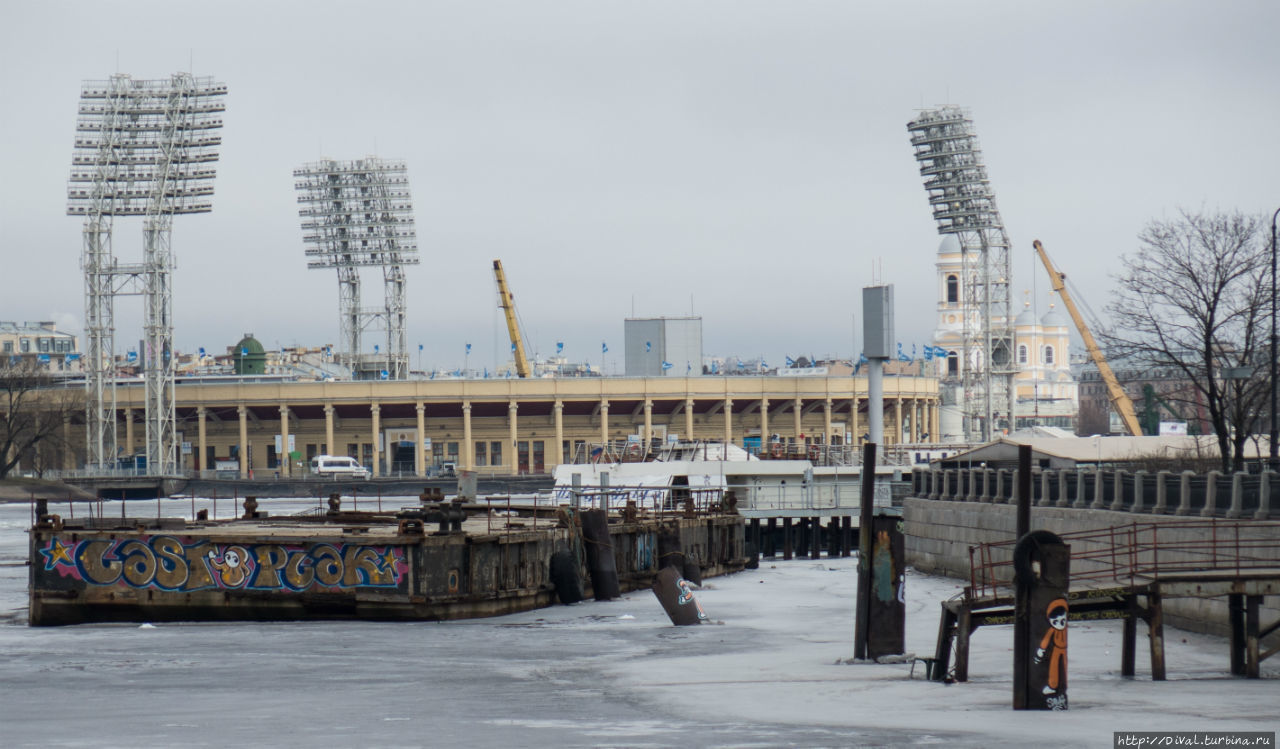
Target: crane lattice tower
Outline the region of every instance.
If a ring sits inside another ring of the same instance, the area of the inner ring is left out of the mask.
[[[966,439],[990,441],[998,430],[1012,424],[1015,364],[1011,354],[1013,335],[1010,293],[1011,271],[1008,238],[995,200],[972,121],[963,109],[951,106],[925,111],[907,125],[939,234],[955,234],[960,243],[962,263],[961,284],[962,349],[959,359],[959,371],[953,380],[962,386],[962,409]]]
[[[350,367],[355,379],[407,379],[409,362],[406,327],[406,304],[404,266],[418,263],[414,218],[405,162],[371,158],[349,161],[326,160],[308,164],[294,171],[303,229],[309,268],[337,268],[339,291],[339,362]],[[360,304],[360,267],[381,266],[384,284],[384,307],[363,309]],[[361,346],[365,330],[385,330],[385,352],[364,353]]]
[[[86,466],[100,470],[112,467],[117,456],[114,308],[117,295],[144,296],[144,362],[147,473],[168,476],[177,471],[174,387],[176,361],[173,349],[173,258],[171,239],[173,215],[210,212],[226,86],[211,79],[178,72],[167,79],[137,80],[122,74],[82,84],[68,194],[68,215],[84,216],[82,264],[85,282]],[[143,262],[117,263],[112,246],[113,220],[118,216],[143,216]]]

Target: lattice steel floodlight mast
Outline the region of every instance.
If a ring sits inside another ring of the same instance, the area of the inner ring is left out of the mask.
[[[135,80],[127,75],[116,75],[107,80],[86,82],[82,86],[68,195],[68,214],[85,216],[82,267],[85,274],[86,392],[87,467],[101,470],[110,467],[117,456],[114,345],[114,297],[122,295],[144,295],[146,452],[149,474],[170,475],[178,469],[173,388],[176,362],[173,353],[171,232],[173,215],[210,212],[217,157],[226,85],[180,72],[164,80]],[[112,250],[113,219],[118,216],[143,216],[144,259],[140,264],[117,263]]]
[[[963,340],[960,360],[965,434],[968,440],[991,440],[1002,424],[1012,426],[1013,419],[1015,362],[1011,354],[1013,337],[1010,292],[1011,271],[1008,239],[985,168],[972,120],[963,109],[954,106],[925,111],[907,125],[939,234],[956,234],[961,247]]]
[[[294,171],[301,216],[309,268],[337,268],[339,287],[340,343],[338,361],[350,367],[356,379],[374,378],[407,379],[409,360],[407,343],[404,265],[418,264],[415,227],[405,162],[368,158],[345,162],[326,160],[305,165]],[[382,309],[360,307],[360,267],[382,266],[385,302]],[[362,332],[379,324],[386,330],[385,351],[370,355],[362,352]]]

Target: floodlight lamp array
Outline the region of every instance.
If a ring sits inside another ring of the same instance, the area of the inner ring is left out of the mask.
[[[956,233],[1003,228],[972,121],[964,110],[958,107],[945,107],[927,112],[908,124],[912,144],[928,194],[933,216],[940,234]]]
[[[86,82],[81,89],[71,173],[68,188],[68,215],[113,216],[202,213],[210,211],[216,170],[208,164],[218,161],[226,86],[209,78],[199,78],[181,72],[163,80],[135,80],[127,75],[116,75],[106,81]]]
[[[352,161],[327,160],[306,165],[294,171],[306,255],[315,259],[308,263],[308,268],[384,265],[410,265],[418,263],[415,225],[405,162],[371,158]]]

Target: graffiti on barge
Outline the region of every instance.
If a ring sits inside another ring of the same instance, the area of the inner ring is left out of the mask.
[[[55,534],[40,551],[43,574],[53,573],[94,586],[123,585],[133,588],[185,592],[214,589],[297,592],[313,589],[398,588],[408,571],[404,547],[320,543],[305,545],[271,544],[225,544],[160,535],[112,540],[97,538],[68,543]]]

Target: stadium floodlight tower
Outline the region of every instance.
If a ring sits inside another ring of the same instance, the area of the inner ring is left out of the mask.
[[[407,379],[409,358],[407,350],[405,280],[403,266],[418,264],[415,225],[405,162],[368,157],[362,160],[346,161],[324,160],[306,165],[294,171],[296,188],[309,268],[337,268],[339,289],[340,345],[337,360],[350,368],[355,379]],[[380,266],[384,274],[384,308],[360,308],[360,267]],[[380,327],[386,331],[385,350],[370,355],[362,351],[362,332]]]
[[[171,475],[178,469],[174,399],[173,303],[171,235],[173,215],[210,212],[226,86],[209,78],[198,78],[188,73],[175,73],[167,79],[137,80],[121,73],[103,81],[87,81],[82,85],[68,194],[68,215],[84,216],[82,263],[85,281],[87,467],[100,470],[111,467],[117,457],[114,334],[114,299],[122,294],[144,296],[144,352],[147,471],[154,475]],[[112,246],[113,220],[120,215],[143,217],[143,262],[130,264],[117,263]]]
[[[907,125],[939,234],[955,234],[961,247],[961,291],[962,345],[959,370],[965,436],[972,441],[993,439],[1000,428],[1012,425],[1015,365],[1011,354],[1013,337],[1010,295],[1011,268],[1009,254],[1010,245],[987,173],[972,121],[962,108],[950,106],[926,111]]]

